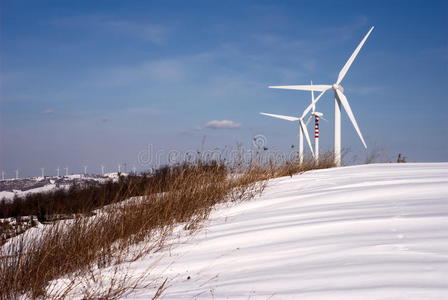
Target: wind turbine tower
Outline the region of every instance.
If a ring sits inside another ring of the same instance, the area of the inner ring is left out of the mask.
[[[15,172],[16,174],[16,179],[20,178],[19,177],[19,171],[17,168]]]
[[[317,115],[315,115],[315,138],[315,161],[317,165],[319,161],[319,116]]]
[[[312,89],[311,93],[312,105],[311,103],[312,109],[312,111],[310,117],[307,122],[307,126],[308,124],[313,117],[314,117],[314,137],[315,147],[314,151],[315,155],[315,161],[316,165],[318,164],[319,160],[319,139],[320,135],[319,128],[319,122],[320,118],[324,119],[325,120],[323,117],[323,113],[316,111],[316,101],[314,96],[314,92]],[[311,84],[312,86],[312,81]]]
[[[41,168],[41,177],[44,178],[44,174],[45,168]]]
[[[101,172],[103,176],[104,174],[104,165],[101,165]]]
[[[84,176],[88,175],[87,174],[87,166],[84,166]]]
[[[68,168],[66,165],[65,169],[65,173],[67,177],[68,175]]]
[[[57,177],[61,176],[60,175],[60,170],[59,165],[56,170],[57,172]]]
[[[2,171],[2,180],[4,180],[5,173],[6,172]]]

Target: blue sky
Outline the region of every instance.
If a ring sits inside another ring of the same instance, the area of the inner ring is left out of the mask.
[[[156,151],[187,150],[222,148],[241,143],[250,148],[252,136],[263,133],[270,149],[288,150],[296,142],[297,124],[260,116],[259,111],[291,115],[300,114],[311,99],[306,92],[267,89],[267,85],[306,84],[310,81],[325,84],[334,82],[340,69],[369,28],[376,27],[342,83],[369,148],[364,150],[347,118],[343,115],[343,147],[349,150],[345,161],[362,163],[371,152],[379,152],[384,159],[394,160],[399,151],[411,161],[448,161],[448,138],[446,88],[448,82],[448,2],[444,1],[56,1],[2,0],[1,5],[0,167],[10,178],[17,167],[24,176],[38,175],[42,166],[52,174],[57,166],[68,166],[71,172],[78,172],[87,164],[90,172],[97,172],[102,164],[109,170],[116,169],[119,163],[138,166],[138,156],[150,143]],[[318,106],[329,122],[322,122],[321,149],[331,149],[333,142],[333,102],[328,92]],[[210,128],[206,123],[216,120],[231,120],[235,128]]]

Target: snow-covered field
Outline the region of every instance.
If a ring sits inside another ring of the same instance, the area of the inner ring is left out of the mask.
[[[375,164],[314,171],[292,177],[284,177],[271,181],[262,196],[252,201],[216,209],[202,231],[181,243],[162,253],[163,257],[153,273],[170,279],[168,288],[162,299],[384,299],[448,299],[448,163],[421,163],[417,164]],[[154,262],[155,256],[148,257],[131,265],[131,270],[137,273]],[[142,289],[128,296],[129,299],[149,299],[155,291]]]

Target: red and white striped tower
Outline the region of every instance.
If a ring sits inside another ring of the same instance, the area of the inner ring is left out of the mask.
[[[315,160],[316,164],[318,163],[319,159],[319,116],[320,115],[314,114],[315,120],[315,134],[314,139],[315,137]]]

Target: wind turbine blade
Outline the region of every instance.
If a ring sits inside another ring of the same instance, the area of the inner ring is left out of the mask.
[[[330,85],[290,85],[288,86],[269,86],[269,88],[282,89],[298,90],[309,91],[318,91],[322,92],[332,88],[332,86]]]
[[[265,113],[261,112],[260,114],[272,117],[286,120],[291,121],[297,121],[300,119],[296,117],[294,117],[281,115]]]
[[[350,67],[353,62],[361,49],[363,45],[367,39],[374,28],[373,25],[360,43],[354,51],[344,66],[341,70],[338,76],[338,78],[336,84],[340,84],[341,80],[342,81]]]
[[[299,123],[302,131],[306,138],[307,142],[308,145],[312,154],[312,155],[314,159],[314,153],[313,148],[311,144],[310,138],[308,133],[307,128],[304,122],[303,123],[303,119],[299,119]]]
[[[339,90],[337,89],[335,89],[337,96],[345,110],[357,133],[361,140],[365,148],[367,148],[367,146],[365,142],[361,132],[359,128],[356,120],[354,116],[348,101],[344,94]]]
[[[312,103],[304,110],[302,116],[301,115],[302,119],[317,103],[323,95],[326,92],[324,91],[323,90],[315,100],[314,103]]]
[[[307,120],[305,124],[307,125],[305,126],[308,126],[310,122],[313,117],[314,116],[310,115]]]

